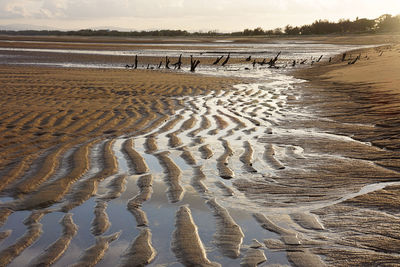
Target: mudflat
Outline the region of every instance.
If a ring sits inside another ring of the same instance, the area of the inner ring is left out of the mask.
[[[43,265],[108,266],[117,262],[122,265],[149,265],[260,266],[301,266],[396,265],[399,261],[400,219],[398,211],[400,196],[400,121],[399,67],[400,48],[397,36],[386,36],[314,37],[300,39],[309,51],[305,65],[287,49],[275,67],[269,68],[262,64],[264,49],[252,55],[256,62],[245,60],[246,45],[272,43],[273,57],[280,51],[273,43],[290,44],[291,38],[275,40],[255,38],[225,40],[226,44],[216,46],[213,40],[159,40],[150,45],[148,40],[140,40],[132,44],[132,40],[47,38],[10,37],[11,42],[1,42],[0,47],[9,48],[50,49],[56,51],[28,50],[1,52],[8,61],[0,65],[0,201],[0,266]],[[165,49],[163,53],[182,48],[182,42],[207,67],[194,74],[187,70],[188,56],[183,58],[184,70],[147,68],[166,58],[153,55],[141,57],[140,69],[124,68],[122,62],[132,61],[132,57],[61,52],[56,49],[92,49],[126,51],[133,49]],[[220,53],[226,59],[230,49],[236,49],[226,66],[211,64]],[[342,50],[340,44],[381,45],[362,49]],[[68,60],[89,65],[84,68],[69,68],[64,65]],[[306,46],[309,42],[323,44],[321,51]],[[94,63],[111,61],[111,67],[93,67]],[[336,50],[344,52],[326,55],[319,61],[319,53]],[[31,58],[48,62],[38,66],[28,62]],[[53,62],[65,67],[50,67]]]
[[[192,95],[199,95],[215,90],[226,89],[240,80],[232,78],[220,78],[178,73],[156,72],[141,70],[132,71],[126,70],[92,69],[73,69],[23,66],[10,66],[2,65],[1,70],[1,129],[0,152],[1,166],[3,170],[9,163],[26,162],[20,157],[38,157],[38,152],[56,145],[60,146],[64,143],[78,143],[95,137],[120,134],[140,129],[133,124],[143,116],[167,116],[182,108],[182,102],[172,99],[173,96]]]

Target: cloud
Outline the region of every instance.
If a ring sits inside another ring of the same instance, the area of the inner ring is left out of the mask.
[[[0,18],[35,18],[40,19],[57,18],[61,18],[65,16],[64,12],[66,7],[67,0],[3,0],[0,5]]]
[[[299,25],[312,22],[317,19],[337,20],[343,18],[367,17],[371,18],[376,17],[384,13],[390,13],[394,10],[400,10],[400,0],[334,0],[330,1],[324,0],[112,0],[0,0],[0,21],[13,19],[21,23],[41,20],[45,23],[55,22],[59,25],[51,25],[64,28],[63,24],[68,25],[81,23],[82,27],[87,27],[89,24],[127,27],[123,24],[135,25],[135,28],[147,29],[152,28],[208,29],[214,29],[229,30],[260,26],[266,28],[271,28],[288,24]]]
[[[204,17],[209,16],[223,16],[264,13],[266,15],[272,12],[284,12],[290,9],[293,5],[298,6],[315,7],[315,4],[322,1],[310,0],[303,1],[293,0],[223,0],[150,0],[68,0],[3,0],[3,6],[0,11],[2,17],[21,17],[30,18],[34,17],[53,18],[67,18],[71,19],[94,18],[129,17],[146,18],[168,18],[180,16],[200,16]],[[309,3],[305,5],[304,2]]]
[[[1,10],[0,14],[2,18],[13,18],[13,17],[17,18],[24,17],[28,17],[32,15],[30,11],[32,7],[35,9],[33,6],[35,3],[31,1],[26,1],[16,0],[14,1],[3,1],[0,6]]]

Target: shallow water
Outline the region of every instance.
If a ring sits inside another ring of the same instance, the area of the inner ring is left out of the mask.
[[[304,81],[295,79],[288,69],[270,69],[258,67],[250,70],[244,69],[243,65],[231,65],[227,68],[199,67],[198,74],[255,78],[254,83],[237,85],[228,92],[214,92],[206,96],[184,96],[185,106],[181,114],[183,119],[166,132],[158,132],[167,123],[148,133],[132,137],[117,137],[112,150],[118,165],[118,172],[100,181],[97,193],[82,204],[70,211],[79,229],[65,253],[54,265],[63,266],[75,263],[83,251],[95,243],[95,237],[91,232],[91,223],[94,217],[93,209],[100,197],[108,192],[110,182],[121,174],[127,174],[126,189],[118,198],[107,201],[108,205],[106,211],[112,226],[102,234],[107,235],[122,231],[119,239],[111,243],[103,259],[96,266],[109,266],[116,263],[143,227],[148,227],[152,233],[152,244],[158,254],[150,266],[180,266],[179,260],[171,249],[172,236],[175,229],[176,214],[180,206],[185,205],[189,208],[209,260],[227,266],[238,266],[253,240],[281,239],[284,234],[264,229],[252,214],[261,213],[279,226],[311,238],[324,232],[305,229],[289,218],[291,214],[301,212],[308,214],[315,209],[339,203],[353,197],[399,183],[390,181],[398,175],[388,170],[382,170],[370,161],[349,156],[340,147],[356,148],[360,151],[382,153],[380,149],[371,147],[369,143],[361,142],[340,133],[327,132],[314,127],[291,126],[291,121],[307,120],[316,121],[320,120],[313,110],[301,105],[302,93],[299,89]],[[357,47],[307,43],[295,43],[280,42],[272,44],[234,44],[226,43],[200,44],[213,47],[208,52],[194,48],[184,52],[184,56],[195,53],[207,56],[229,51],[236,57],[252,54],[262,57],[273,57],[277,51],[282,51],[282,57],[287,59],[316,57],[323,54],[327,57]],[[151,198],[143,202],[141,209],[148,218],[148,226],[136,226],[136,219],[127,208],[127,202],[141,192],[136,180],[140,177],[129,164],[129,159],[122,149],[122,144],[129,138],[134,138],[134,148],[147,164],[154,179]],[[218,247],[214,235],[220,224],[205,200],[214,199],[225,208],[244,234],[239,258],[232,258],[225,255],[222,248]],[[35,243],[27,248],[11,262],[10,266],[26,265],[61,235],[62,227],[58,222],[64,214],[56,209],[61,205],[56,204],[49,208],[54,210],[40,219],[44,232]],[[130,51],[116,51],[0,48],[0,53],[19,52],[23,58],[23,52],[91,54],[121,56],[137,54],[151,56],[178,56],[182,51],[167,49],[146,49]],[[11,215],[0,231],[13,230],[12,234],[0,243],[0,251],[12,245],[27,229],[21,222],[31,214],[27,211],[17,211]],[[167,151],[170,159],[180,170],[179,184],[183,189],[182,196],[177,203],[166,192],[171,189],[171,168],[160,163],[158,153]],[[81,179],[90,179],[104,167],[101,158],[101,147],[104,143],[94,145],[90,155],[92,163],[91,168]],[[262,250],[268,259],[267,263],[290,264],[284,249],[272,249],[262,246]],[[224,164],[234,173],[232,179],[224,179],[218,162],[227,150],[223,141],[228,142],[233,152]],[[251,165],[257,172],[249,172],[239,158],[245,151],[244,144],[248,140],[254,151]],[[364,173],[385,171],[382,181],[370,179],[368,175],[361,176],[357,170],[345,171],[351,165],[361,165]],[[145,142],[149,135],[155,135],[158,149],[154,154],[146,152]],[[28,56],[21,64],[37,64],[75,67],[77,63],[48,63],[44,57],[42,61],[30,62]],[[338,169],[342,178],[350,180],[357,175],[357,182],[351,185],[330,180]],[[196,168],[201,168],[205,178],[202,182],[206,192],[197,189],[196,182]],[[207,117],[211,123],[207,129],[203,129],[194,136],[190,136],[191,131],[201,126],[202,117]],[[200,147],[208,144],[214,155],[207,159],[202,158]],[[197,162],[191,165],[182,155],[183,146]],[[175,147],[169,143],[171,133],[175,133],[182,143]],[[193,127],[187,130],[182,127],[193,115],[197,120]],[[81,67],[120,67],[113,65],[103,65],[79,63]],[[60,178],[66,170],[61,168],[52,179]],[[5,196],[1,199],[4,205],[12,202],[12,198]],[[216,116],[227,122],[227,127],[220,126]],[[220,182],[232,191],[234,195],[228,195]],[[202,137],[203,143],[194,142],[197,137]],[[275,168],[277,162],[285,168]],[[235,119],[244,124],[241,128]],[[6,63],[14,64],[7,59]],[[329,150],[336,146],[337,150]],[[267,150],[267,145],[273,152]]]
[[[225,55],[229,52],[232,58],[243,58],[249,55],[260,60],[264,58],[273,58],[279,51],[283,52],[279,58],[288,60],[299,59],[308,59],[308,64],[322,55],[324,56],[322,61],[327,61],[330,56],[361,47],[352,45],[344,45],[322,44],[309,42],[289,41],[282,40],[271,43],[264,44],[256,43],[220,43],[212,42],[198,43],[150,44],[140,44],[137,49],[104,50],[94,49],[58,49],[36,48],[9,48],[1,47],[0,41],[0,64],[20,64],[87,68],[124,68],[127,63],[126,57],[133,57],[137,55],[140,57],[157,57],[164,58],[165,56],[174,57],[178,57],[181,53],[184,58],[192,55],[197,58],[210,57],[215,57],[221,55]],[[120,63],[106,63],[82,62],[82,57],[74,62],[70,60],[76,60],[68,57],[66,61],[52,59],[60,55],[81,55],[112,56],[116,58],[120,58]],[[222,68],[218,71],[218,75],[241,76],[248,76],[255,73],[230,73],[239,69],[243,69],[243,65],[231,65],[227,68]],[[208,74],[215,74],[214,68],[205,67],[200,64],[197,70],[198,72]],[[12,41],[16,44],[25,41]],[[32,57],[32,53],[39,56]]]

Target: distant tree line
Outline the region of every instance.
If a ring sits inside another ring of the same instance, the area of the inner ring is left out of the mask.
[[[296,26],[287,25],[284,29],[280,28],[265,31],[259,27],[253,30],[247,29],[243,30],[243,35],[284,35],[282,34],[291,35],[310,35],[333,34],[363,33],[373,33],[396,32],[400,32],[400,15],[394,16],[389,14],[385,14],[376,19],[357,18],[353,21],[343,19],[336,22],[331,22],[327,20],[318,20],[311,24],[310,25]]]
[[[143,31],[129,31],[131,32],[103,29],[99,30],[85,29],[80,29],[82,30],[72,31],[46,30],[31,30],[9,31],[1,30],[0,34],[21,35],[29,35],[46,36],[50,35],[61,36],[112,36],[129,37],[158,36],[162,37],[171,36],[188,36],[192,34],[187,31],[183,30],[165,30]]]
[[[400,15],[394,16],[389,14],[385,14],[376,19],[357,18],[353,21],[343,19],[336,22],[331,22],[327,20],[317,20],[313,23],[309,25],[297,26],[288,25],[284,28],[278,28],[271,30],[265,30],[260,27],[253,29],[246,29],[242,31],[229,33],[219,33],[218,31],[196,32],[191,33],[185,30],[163,30],[141,31],[120,31],[104,29],[100,30],[84,29],[76,31],[41,30],[24,30],[20,31],[0,30],[0,34],[15,35],[30,35],[45,36],[49,35],[62,36],[68,35],[73,36],[109,36],[132,37],[136,37],[157,36],[161,37],[184,36],[249,36],[272,35],[310,35],[333,34],[364,33],[373,33],[400,32]]]
[[[284,30],[285,33],[290,35],[323,34],[328,34],[337,33],[341,34],[352,33],[372,33],[395,32],[400,32],[400,15],[394,16],[387,14],[385,14],[376,19],[368,19],[364,18],[360,19],[358,17],[355,21],[345,20],[339,20],[339,22],[330,22],[326,20],[318,20],[310,25],[304,25],[300,27],[294,27],[287,25]]]

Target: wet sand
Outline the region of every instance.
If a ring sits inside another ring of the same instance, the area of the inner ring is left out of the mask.
[[[126,266],[134,259],[137,266],[157,264],[219,266],[286,266],[337,266],[382,264],[395,265],[400,259],[398,252],[400,236],[398,211],[400,158],[399,150],[400,112],[398,81],[400,46],[393,45],[346,53],[352,60],[361,53],[360,59],[351,66],[338,55],[330,64],[326,61],[298,71],[295,75],[310,82],[298,80],[285,83],[285,77],[277,82],[270,77],[265,80],[211,76],[169,71],[54,68],[0,65],[1,102],[0,109],[0,172],[1,182],[0,225],[1,265],[17,266],[25,263],[86,266],[105,266],[117,263]],[[370,37],[360,37],[356,42],[372,44]],[[54,237],[49,237],[51,229],[58,229]],[[351,42],[337,37],[336,42]],[[109,49],[113,44],[107,44],[102,48]],[[76,45],[90,47],[88,43]],[[17,219],[27,217],[22,223]]]
[[[1,78],[0,133],[0,169],[7,173],[6,180],[1,184],[2,190],[9,184],[18,179],[35,159],[41,156],[47,159],[41,161],[41,167],[36,168],[42,173],[35,174],[43,181],[37,181],[38,185],[48,178],[56,168],[57,159],[66,148],[62,145],[67,143],[69,148],[73,146],[98,137],[116,136],[131,132],[138,131],[148,124],[148,119],[141,116],[159,116],[167,112],[173,112],[182,108],[182,104],[168,97],[189,94],[197,95],[206,93],[211,90],[222,90],[237,82],[237,79],[225,79],[176,73],[168,73],[139,70],[133,72],[122,70],[70,69],[18,66],[1,66]],[[24,186],[28,181],[20,185],[20,191],[24,194]],[[33,176],[30,180],[36,180]]]
[[[316,105],[324,112],[324,116],[339,122],[348,123],[356,123],[375,126],[366,128],[349,127],[345,131],[355,139],[365,142],[370,142],[372,146],[382,148],[388,152],[387,156],[380,157],[372,156],[373,163],[397,172],[397,182],[400,177],[400,135],[400,45],[394,44],[375,48],[349,52],[346,57],[361,55],[360,60],[353,65],[348,65],[348,60],[342,62],[341,55],[335,59],[335,63],[308,69],[304,69],[297,73],[298,77],[304,78],[310,81],[306,88],[307,92],[306,103],[310,105]],[[317,214],[326,228],[338,234],[337,236],[323,241],[335,244],[335,247],[325,248],[320,244],[311,250],[315,253],[324,255],[327,263],[336,266],[348,266],[349,262],[353,265],[381,265],[396,266],[400,262],[400,258],[398,253],[400,232],[397,226],[399,218],[398,207],[398,201],[400,194],[398,185],[389,186],[359,195],[334,205],[312,211]],[[320,96],[319,104],[310,98],[316,93]],[[317,125],[323,129],[326,125]]]

